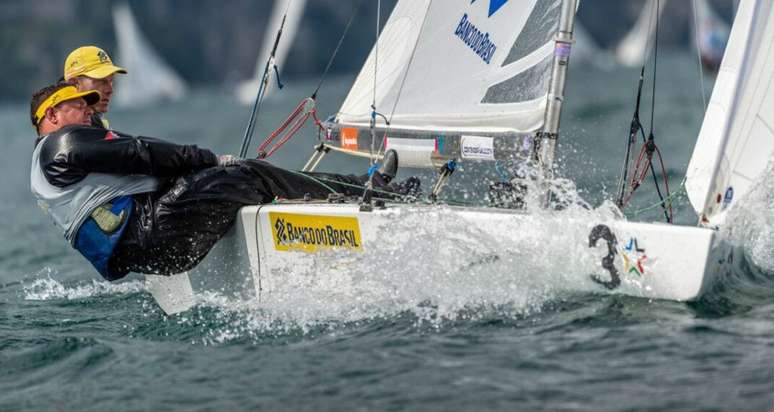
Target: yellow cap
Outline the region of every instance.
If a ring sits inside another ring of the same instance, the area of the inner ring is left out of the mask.
[[[66,86],[56,91],[43,101],[38,107],[35,113],[35,123],[40,125],[40,121],[44,118],[46,110],[63,102],[83,97],[89,106],[96,104],[100,99],[99,91],[93,90],[82,92],[78,92],[76,86]]]
[[[101,79],[115,73],[120,73],[127,74],[126,70],[113,64],[107,53],[103,50],[95,46],[83,46],[71,52],[65,60],[64,71],[64,79],[68,81],[73,78],[82,75],[97,79]]]

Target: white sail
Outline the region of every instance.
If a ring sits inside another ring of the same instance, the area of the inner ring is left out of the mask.
[[[726,50],[715,84],[712,95],[688,169],[686,187],[690,201],[701,218],[701,223],[715,226],[722,223],[726,212],[730,206],[750,190],[751,184],[766,166],[774,151],[774,55],[774,8],[769,0],[743,0],[739,6]]]
[[[117,89],[115,104],[126,107],[146,105],[155,102],[166,99],[172,100],[181,98],[186,92],[186,86],[182,79],[161,59],[141,33],[128,4],[122,3],[113,8],[113,16],[116,33],[118,53],[116,62],[127,69],[127,76],[116,76]]]
[[[264,33],[262,45],[255,67],[253,78],[240,83],[235,90],[237,100],[243,104],[252,104],[256,97],[267,61],[272,51],[278,30],[287,10],[287,15],[281,39],[275,55],[275,63],[281,73],[288,54],[298,31],[305,10],[306,0],[275,0],[269,22]],[[270,81],[265,91],[266,97],[277,88],[276,81]]]
[[[367,126],[371,118],[371,106],[374,99],[374,67],[377,61],[375,97],[376,110],[391,120],[391,127],[433,130],[485,128],[525,132],[535,131],[543,125],[554,46],[554,39],[562,6],[560,0],[486,1],[454,0],[437,1],[425,0],[401,0],[395,7],[378,40],[337,115],[338,123]],[[384,119],[379,118],[376,123],[385,125]]]
[[[730,31],[730,27],[712,8],[707,0],[693,0],[695,7],[695,22],[696,26],[694,33],[697,37],[696,42],[703,64],[708,67],[716,70],[722,59]]]
[[[575,41],[572,52],[572,57],[575,62],[581,61],[584,62],[591,61],[598,57],[602,53],[600,47],[587,30],[576,19],[573,34]]]
[[[667,0],[647,0],[634,26],[618,45],[616,48],[616,57],[619,63],[626,66],[640,66],[649,52],[649,48],[652,47],[652,39],[655,32],[656,24],[656,11],[660,17]],[[657,1],[659,6],[657,10],[656,6]]]

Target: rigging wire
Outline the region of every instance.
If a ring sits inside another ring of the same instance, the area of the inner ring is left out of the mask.
[[[617,204],[622,210],[625,205],[626,193],[628,180],[629,164],[631,162],[632,150],[632,145],[636,142],[638,134],[641,134],[643,141],[646,140],[644,129],[640,120],[640,110],[645,74],[645,70],[648,58],[647,58],[652,46],[651,44],[652,38],[649,34],[646,39],[646,43],[645,47],[642,51],[642,64],[640,70],[640,75],[638,81],[638,87],[634,113],[631,121],[629,137],[627,141],[626,155],[623,163],[618,185],[619,189]],[[651,3],[656,7],[651,10],[648,22],[648,33],[650,33],[653,27],[653,15],[659,13],[659,5],[655,3]]]
[[[313,180],[320,184],[332,193],[339,193],[334,189],[324,183],[326,182],[341,186],[349,187],[357,189],[366,190],[376,193],[387,195],[394,198],[400,199],[401,201],[412,202],[416,200],[414,196],[402,194],[390,191],[374,188],[368,188],[367,186],[344,182],[337,180],[317,175],[313,175],[306,173],[289,170],[292,173]]]
[[[699,24],[698,20],[696,0],[692,0],[693,13],[694,31],[695,47],[697,54],[697,60],[699,72],[700,91],[702,100],[702,110],[706,110],[707,106],[706,95],[704,81],[704,70],[701,59],[701,54],[699,36]]]
[[[375,50],[374,86],[374,98],[372,106],[371,133],[371,147],[370,151],[371,167],[369,170],[369,175],[373,175],[373,171],[375,168],[374,152],[378,153],[382,153],[386,141],[387,133],[398,105],[407,77],[415,56],[418,44],[421,38],[427,20],[428,12],[432,4],[432,0],[429,0],[425,13],[408,61],[394,102],[391,110],[389,118],[376,111],[376,84],[377,80],[376,73],[376,66],[378,63],[378,57],[379,17],[377,17],[377,32]],[[375,151],[375,142],[376,136],[375,132],[376,120],[377,115],[383,118],[385,122],[385,129],[377,151]],[[380,6],[381,1],[379,0],[379,10],[376,15],[379,16],[381,7]],[[372,186],[370,180],[368,185]]]
[[[657,72],[658,64],[658,48],[659,44],[658,40],[659,36],[660,4],[660,0],[656,0],[655,36],[654,43],[654,58],[652,82],[651,108],[650,119],[650,129],[649,138],[653,137],[654,131],[655,103],[656,99]]]
[[[654,46],[654,58],[652,88],[651,105],[651,117],[650,132],[643,151],[646,151],[648,162],[648,167],[651,172],[657,194],[662,203],[665,218],[668,223],[672,223],[672,207],[670,202],[667,206],[665,202],[664,196],[661,191],[658,179],[652,161],[652,156],[655,150],[661,164],[662,173],[667,197],[669,197],[669,192],[668,179],[660,151],[655,144],[654,130],[655,126],[654,118],[655,114],[656,89],[657,81],[658,55],[660,24],[660,0],[656,0],[656,7],[657,7]]]
[[[653,137],[653,130],[655,126],[654,120],[656,115],[656,76],[658,72],[658,43],[659,21],[659,17],[662,13],[659,13],[660,4],[661,0],[656,0],[656,31],[653,43],[653,82],[651,86],[650,105],[650,132],[648,138]]]
[[[426,9],[423,20],[418,33],[417,38],[415,42],[404,72],[404,74],[399,87],[396,98],[390,113],[388,124],[391,123],[393,117],[402,94],[403,89],[414,59],[419,42],[422,36],[429,12],[429,10],[432,5],[432,0],[430,0]]]
[[[375,164],[374,156],[375,142],[375,130],[377,111],[376,105],[378,73],[379,38],[381,15],[381,0],[377,0],[377,13],[375,29],[374,63],[373,93],[372,97],[370,129],[371,134],[370,157],[370,163],[372,169]]]
[[[651,97],[650,130],[646,139],[644,128],[640,121],[639,114],[645,70],[647,59],[643,58],[640,74],[635,112],[632,119],[625,158],[619,183],[620,188],[617,201],[617,205],[622,209],[626,206],[636,190],[641,186],[647,176],[648,172],[652,175],[656,191],[663,209],[666,222],[671,223],[673,218],[671,198],[666,170],[660,150],[655,143],[655,109],[658,57],[658,44],[660,12],[660,0],[656,0],[654,4],[655,21],[654,56]],[[631,146],[637,141],[637,134],[642,137],[643,145],[635,163],[632,165],[631,180],[629,180],[629,165],[632,155]],[[662,194],[656,170],[653,166],[653,154],[656,154],[661,167],[661,171],[666,193],[666,197]],[[650,47],[650,36],[646,44],[645,56],[648,52]],[[653,27],[653,15],[651,13],[649,27]],[[627,193],[627,181],[630,185]]]
[[[373,191],[373,175],[377,168],[376,160],[374,159],[376,118],[378,114],[376,107],[378,64],[379,38],[381,15],[381,0],[377,0],[377,12],[375,30],[374,65],[373,91],[371,109],[371,117],[369,125],[371,140],[369,152],[369,159],[368,180],[360,202],[362,208],[366,208],[370,207],[372,193]]]
[[[257,116],[260,111],[268,82],[270,71],[273,65],[275,72],[279,73],[274,62],[276,53],[282,34],[285,24],[288,12],[293,0],[288,0],[284,14],[279,28],[269,57],[266,62],[257,94],[253,106],[248,124],[246,128],[239,156],[244,158],[246,156],[254,130]]]
[[[670,203],[683,197],[682,195],[686,194],[685,179],[679,185],[677,190],[671,193],[666,199]],[[643,213],[657,208],[662,207],[662,201],[659,201],[650,205],[637,209],[631,212],[632,216],[636,217]]]
[[[355,17],[358,13],[361,5],[362,5],[362,0],[358,1],[356,6],[353,10],[339,39],[337,45],[334,50],[322,74],[314,91],[310,97],[315,100],[320,89],[326,78],[329,71],[332,66],[353,22]]]
[[[326,78],[345,39],[354,19],[358,12],[362,1],[359,1],[352,12],[333,52],[319,80],[315,89],[309,98],[303,99],[287,119],[259,145],[258,152],[258,158],[261,159],[269,157],[279,149],[297,133],[310,117],[318,131],[318,139],[320,133],[325,132],[325,128],[317,116],[316,105],[316,97]],[[282,136],[277,143],[270,147],[268,146],[280,136]]]
[[[415,42],[413,47],[402,78],[389,118],[385,118],[386,122],[386,126],[383,137],[381,140],[380,146],[376,153],[381,153],[384,148],[387,130],[392,122],[393,117],[397,108],[398,103],[402,95],[403,89],[414,59],[419,42],[422,36],[432,2],[431,0],[429,2]]]

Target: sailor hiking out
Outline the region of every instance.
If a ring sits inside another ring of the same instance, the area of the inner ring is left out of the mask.
[[[232,225],[241,206],[271,202],[276,199],[325,199],[332,191],[348,196],[360,196],[368,176],[346,176],[334,174],[293,172],[256,159],[242,159],[229,155],[218,156],[209,150],[192,145],[180,145],[156,138],[135,136],[91,126],[91,116],[100,97],[97,91],[79,91],[70,84],[60,83],[43,88],[32,96],[30,110],[31,121],[38,135],[32,157],[31,188],[41,208],[49,215],[71,245],[87,258],[105,279],[116,280],[132,272],[155,274],[176,274],[193,268]],[[404,186],[389,184],[397,170],[397,154],[389,151],[382,167],[373,173],[374,187],[390,192],[417,190],[415,179]]]

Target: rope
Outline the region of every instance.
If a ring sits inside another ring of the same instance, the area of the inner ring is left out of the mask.
[[[655,28],[654,51],[653,79],[652,88],[651,105],[650,134],[652,137],[654,130],[654,118],[655,112],[656,90],[657,78],[658,56],[658,45],[659,29],[660,11],[659,13],[660,5],[660,0],[656,0],[656,23]]]
[[[327,189],[332,193],[338,193],[337,191],[324,183],[323,181],[326,180],[344,185],[345,183],[332,180],[332,179],[317,178],[301,172],[295,171],[288,169],[287,171],[292,173],[309,179],[314,181]]]
[[[704,72],[702,63],[701,58],[701,54],[699,36],[699,25],[697,11],[696,0],[692,0],[693,11],[694,31],[695,46],[697,54],[697,60],[699,71],[700,90],[702,99],[702,109],[706,111],[707,104],[706,99],[706,95],[704,83]]]
[[[333,193],[337,193],[337,191],[322,182],[333,183],[342,186],[344,186],[362,190],[366,190],[368,188],[364,185],[360,185],[349,183],[343,182],[338,180],[321,177],[317,177],[311,176],[301,172],[291,171],[291,172],[308,178],[317,182],[322,185]],[[413,197],[389,191],[379,189],[371,188],[370,191],[387,195],[397,198],[404,201],[410,200],[414,200]]]
[[[678,190],[669,195],[665,199],[671,206],[674,200],[679,199],[677,198],[686,193],[686,188],[685,186],[686,180],[684,177],[678,187]],[[632,216],[636,217],[644,212],[663,206],[663,202],[660,201],[650,205],[643,208],[632,211]]]
[[[374,133],[377,112],[376,107],[376,103],[378,75],[378,64],[379,40],[381,12],[381,0],[377,0],[377,12],[375,34],[374,59],[374,69],[373,90],[371,110],[372,109],[370,126],[371,132],[371,144],[369,153],[370,155],[370,164],[372,167],[375,163],[374,157],[375,141],[375,131]]]
[[[379,42],[381,11],[381,0],[377,0],[377,12],[375,28],[374,64],[373,91],[371,109],[371,117],[369,125],[371,140],[369,151],[369,170],[374,169],[376,164],[374,156],[375,141],[376,137],[375,133],[376,119],[377,114],[376,103],[378,75],[378,60]],[[361,205],[370,204],[371,198],[373,191],[373,173],[369,173],[369,177],[364,191],[360,201]]]
[[[315,125],[320,129],[325,129],[317,116],[315,105],[315,100],[311,98],[307,98],[302,101],[285,121],[261,143],[258,149],[258,158],[262,159],[270,156],[274,153],[292,138],[303,126],[311,116]],[[287,129],[287,131],[278,142],[273,145],[267,150],[267,147],[279,136],[283,134]]]
[[[635,109],[630,126],[630,132],[627,141],[625,160],[622,166],[621,172],[618,185],[619,189],[619,193],[617,203],[619,207],[623,208],[624,204],[624,199],[626,195],[626,185],[628,178],[629,164],[632,155],[631,151],[632,145],[636,142],[638,134],[642,134],[643,141],[645,140],[644,129],[641,124],[639,117],[640,106],[644,81],[644,73],[645,65],[642,66],[638,83],[638,89],[635,107]]]
[[[424,14],[423,20],[409,59],[400,85],[390,115],[389,119],[388,124],[391,123],[393,117],[397,107],[398,102],[402,94],[403,89],[410,69],[413,62],[419,41],[422,37],[422,35],[429,12],[428,12],[432,4],[432,0],[428,2],[428,5],[426,11]]]
[[[385,143],[389,126],[391,123],[399,101],[402,95],[402,91],[404,87],[410,69],[413,62],[419,41],[422,37],[422,35],[427,19],[429,9],[432,4],[432,0],[430,0],[427,7],[417,38],[414,45],[401,82],[389,118],[385,118],[386,125],[384,133],[377,153],[381,153],[384,148]]]
[[[317,94],[319,91],[339,51],[356,15],[357,15],[361,5],[363,1],[358,1],[357,5],[350,16],[342,34],[339,39],[337,45],[332,54],[324,70],[314,91],[311,96],[312,99],[316,99]]]
[[[659,204],[663,205],[666,221],[672,223],[673,214],[671,202],[667,202],[661,193],[658,181],[652,163],[652,157],[653,153],[657,154],[661,167],[661,171],[668,199],[670,193],[666,171],[662,156],[660,151],[650,137],[641,150],[632,172],[631,190],[622,205],[627,205],[637,188],[639,188],[646,178],[649,171],[654,178],[656,187],[660,200]],[[642,162],[647,158],[647,163]],[[641,167],[644,163],[644,168]]]
[[[643,60],[640,75],[635,112],[632,119],[625,160],[619,182],[620,191],[617,203],[621,210],[627,205],[634,193],[642,185],[649,171],[652,175],[656,191],[663,209],[666,222],[671,223],[673,219],[673,213],[670,192],[666,170],[660,150],[655,143],[654,131],[655,127],[655,110],[657,75],[658,55],[659,18],[660,0],[655,0],[655,15],[654,62],[653,66],[650,129],[649,135],[645,139],[645,133],[639,118],[639,113],[642,89],[644,78],[644,73],[647,62]],[[635,163],[632,165],[628,196],[626,192],[626,183],[629,171],[629,163],[631,159],[631,147],[636,140],[637,133],[643,137],[643,145]],[[652,160],[654,152],[658,157],[665,187],[666,199],[662,193],[658,178]],[[651,24],[654,22],[651,15]]]
[[[311,117],[318,130],[318,138],[320,133],[325,133],[326,131],[317,115],[316,104],[316,97],[330,70],[359,9],[362,2],[358,2],[357,6],[352,12],[333,52],[319,80],[315,89],[309,98],[302,100],[296,108],[275,131],[270,134],[261,144],[258,149],[258,158],[265,158],[270,156],[278,150],[297,133],[310,117]],[[287,130],[287,133],[276,143],[267,150],[267,147],[279,136]],[[290,6],[288,2],[286,13]]]
[[[240,150],[240,157],[245,157],[251,141],[256,119],[260,111],[265,93],[266,85],[267,85],[271,67],[273,64],[278,46],[282,35],[288,11],[293,0],[288,0],[284,14],[281,23],[280,27],[276,35],[274,44],[269,57],[266,62],[259,88],[251,113]]]
[[[619,189],[619,193],[617,201],[617,205],[622,209],[625,205],[624,200],[626,196],[626,185],[628,178],[629,164],[632,154],[631,150],[632,146],[636,141],[637,134],[641,134],[644,143],[646,141],[645,132],[640,120],[640,110],[642,95],[642,91],[644,83],[645,69],[647,65],[647,57],[651,47],[652,38],[649,35],[646,40],[646,45],[642,52],[642,61],[639,79],[635,108],[630,127],[629,139],[627,141],[627,146],[625,160],[622,167],[618,185]],[[653,26],[653,16],[659,14],[659,4],[655,3],[650,3],[656,6],[652,10],[648,22],[648,32],[649,34]],[[651,116],[651,131],[653,120]],[[652,108],[651,115],[654,112]]]

